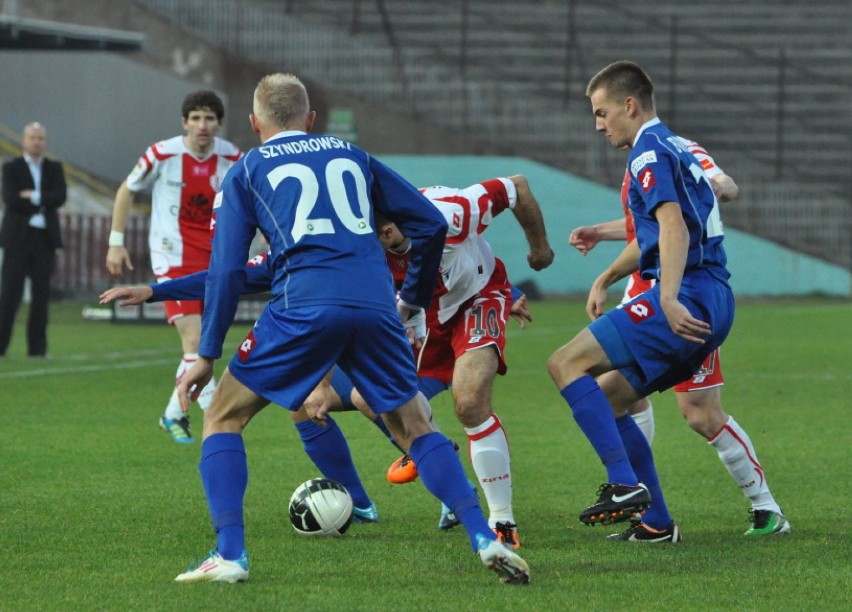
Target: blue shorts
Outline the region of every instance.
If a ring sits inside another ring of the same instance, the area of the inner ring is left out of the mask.
[[[331,381],[331,385],[336,394],[340,397],[343,411],[349,411],[358,410],[352,401],[351,396],[354,386],[352,382],[346,374],[337,366],[334,370]],[[438,379],[433,378],[418,376],[418,384],[420,390],[428,400],[451,387]]]
[[[611,363],[627,380],[641,397],[653,391],[663,391],[689,378],[702,364],[707,356],[722,344],[732,327],[735,307],[733,295],[729,286],[705,270],[693,270],[684,275],[678,298],[695,318],[709,323],[711,330],[703,345],[690,342],[676,335],[671,329],[660,304],[660,284],[656,285],[618,308],[609,311],[590,325],[589,329],[603,348]]]
[[[241,383],[265,399],[296,411],[326,373],[336,364],[347,374],[374,412],[380,414],[396,409],[414,397],[419,390],[412,351],[399,317],[395,312],[342,306],[329,306],[294,308],[279,312],[267,306],[229,363],[229,370]]]

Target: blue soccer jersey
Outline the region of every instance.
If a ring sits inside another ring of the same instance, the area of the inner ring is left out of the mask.
[[[639,271],[644,279],[659,279],[659,227],[653,212],[660,204],[671,201],[680,204],[690,237],[685,270],[706,269],[722,281],[730,277],[726,269],[726,255],[722,245],[723,231],[716,198],[700,163],[687,149],[683,141],[672,133],[659,119],[655,119],[643,125],[637,135],[627,163],[630,176],[628,202],[635,224],[637,241],[640,249]]]
[[[385,256],[375,232],[374,211],[391,219],[412,242],[412,254],[416,261],[399,296],[406,302],[423,307],[429,305],[447,226],[445,220],[424,196],[392,170],[352,144],[334,137],[290,131],[279,133],[245,155],[228,173],[214,204],[215,233],[205,295],[205,309],[199,355],[214,358],[221,356],[223,340],[236,310],[240,292],[245,283],[245,263],[251,242],[258,227],[270,244],[273,277],[270,308],[278,312],[300,307],[351,306],[395,312],[393,287]]]

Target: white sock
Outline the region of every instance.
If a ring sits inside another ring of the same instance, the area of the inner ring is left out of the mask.
[[[634,421],[648,441],[648,444],[651,445],[655,434],[655,424],[653,410],[653,406],[650,400],[647,398],[647,409],[639,413],[631,415]]]
[[[206,386],[202,390],[197,400],[199,405],[202,410],[206,410],[210,405],[216,386],[215,376],[213,376]],[[198,359],[198,353],[188,353],[184,355],[182,363],[183,367],[182,372],[180,368],[176,377],[176,382],[179,382],[182,375],[194,365]]]
[[[186,353],[179,364],[175,374],[175,385],[164,413],[167,418],[175,420],[181,419],[184,415],[181,409],[177,393],[177,385],[180,381],[184,373],[190,369],[198,359],[198,353]],[[216,385],[215,377],[203,388],[198,400],[199,404],[204,411],[209,405]]]
[[[739,487],[750,501],[753,509],[780,512],[780,508],[770,492],[766,481],[764,471],[758,460],[753,446],[747,434],[736,422],[730,415],[722,429],[707,442],[715,447],[721,461]]]
[[[164,412],[164,416],[169,419],[176,420],[181,419],[184,415],[179,403],[177,391],[177,387],[174,387],[171,396]]]
[[[493,528],[496,522],[507,521],[514,523],[512,507],[512,486],[510,457],[508,443],[503,427],[497,416],[492,414],[479,426],[472,428],[465,428],[469,443],[469,450],[471,461],[489,508],[489,525]]]

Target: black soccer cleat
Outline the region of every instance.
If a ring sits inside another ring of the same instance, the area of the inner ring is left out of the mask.
[[[641,483],[637,485],[625,485],[613,483],[603,483],[599,489],[597,502],[580,513],[579,520],[586,525],[603,524],[612,524],[630,520],[634,514],[643,512],[651,503],[651,496],[646,486]]]
[[[625,541],[645,543],[670,543],[674,544],[682,541],[682,536],[679,528],[675,522],[671,523],[666,529],[660,530],[656,530],[639,521],[634,523],[625,531],[607,536],[607,540],[620,541]]]

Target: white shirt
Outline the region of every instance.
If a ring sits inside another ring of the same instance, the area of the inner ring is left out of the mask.
[[[42,174],[42,166],[43,158],[35,159],[25,153],[23,156],[28,166],[34,182],[34,188],[30,199],[33,206],[39,207],[41,203],[41,193],[40,189]],[[30,217],[29,226],[41,229],[46,229],[46,221],[43,213],[39,212]]]
[[[209,262],[211,237],[211,216],[214,197],[226,173],[240,157],[240,150],[231,143],[216,137],[210,151],[201,159],[186,148],[182,135],[153,144],[146,150],[127,179],[127,186],[133,193],[149,187],[152,191],[152,213],[149,242],[153,272],[159,277],[167,276],[170,269],[182,269],[181,274],[206,269]]]

